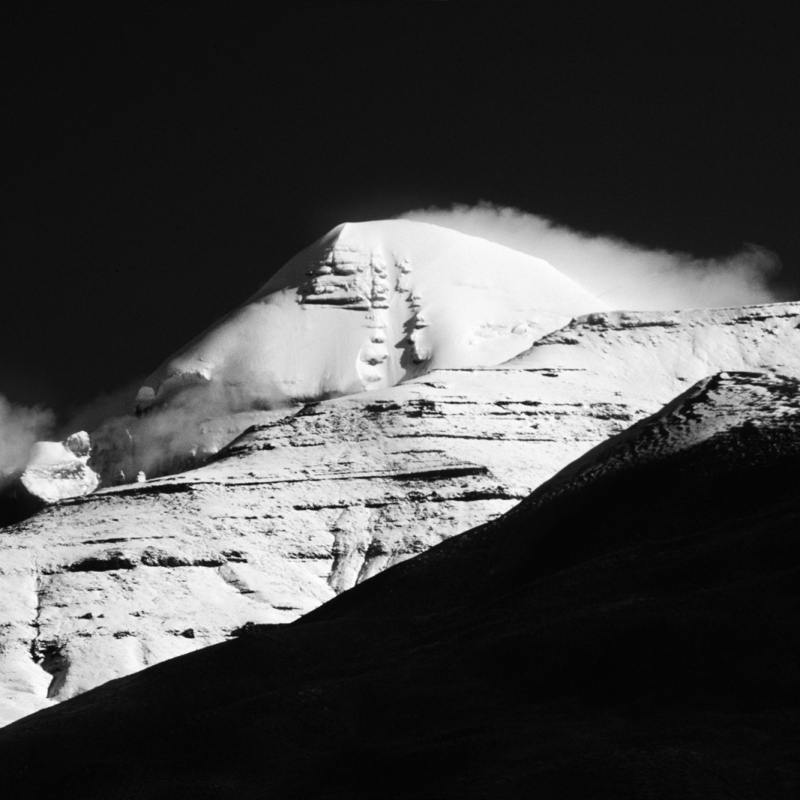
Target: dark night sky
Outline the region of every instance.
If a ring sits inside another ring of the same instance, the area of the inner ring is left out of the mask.
[[[699,3],[676,12],[674,3],[598,3],[589,17],[584,3],[560,3],[561,13],[530,12],[525,6],[433,2],[248,4],[192,2],[173,10],[166,4],[18,4],[2,21],[3,206],[0,221],[3,282],[0,297],[0,392],[16,402],[67,408],[150,372],[169,354],[251,293],[292,255],[341,221],[385,218],[415,207],[487,200],[537,213],[591,233],[612,233],[645,245],[693,252],[699,256],[724,255],[751,241],[778,252],[800,297],[798,67],[796,33],[788,5]]]

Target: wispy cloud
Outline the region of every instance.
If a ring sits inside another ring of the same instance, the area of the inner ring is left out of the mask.
[[[28,462],[33,445],[37,441],[46,438],[52,431],[55,421],[55,416],[52,411],[39,407],[27,407],[13,404],[0,394],[0,487],[10,474],[25,467]]]
[[[447,208],[418,209],[401,214],[401,218],[431,223],[490,240],[545,260],[593,293],[612,307],[648,310],[746,305],[794,299],[771,287],[782,268],[779,255],[759,245],[745,244],[739,252],[719,258],[699,258],[687,253],[648,249],[611,236],[581,233],[541,216],[483,201],[475,206],[457,205]]]

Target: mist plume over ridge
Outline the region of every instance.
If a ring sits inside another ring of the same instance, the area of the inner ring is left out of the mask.
[[[431,223],[470,235],[478,236],[545,260],[614,308],[649,310],[734,306],[785,301],[794,298],[770,287],[783,269],[777,254],[759,245],[747,243],[737,253],[717,258],[699,258],[687,253],[650,249],[610,235],[596,235],[579,232],[540,215],[481,201],[476,205],[455,204],[448,208],[433,207],[405,212],[399,218]]]
[[[0,486],[1,488],[8,474],[25,467],[29,460],[32,448],[36,441],[46,438],[52,431],[56,416],[51,411],[38,406],[28,407],[13,404],[0,394]]]

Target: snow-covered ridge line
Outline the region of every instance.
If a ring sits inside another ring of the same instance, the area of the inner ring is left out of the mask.
[[[543,483],[527,498],[504,516],[503,520],[527,514],[533,509],[564,500],[590,486],[607,487],[609,479],[617,480],[636,474],[652,466],[681,476],[689,482],[694,474],[699,482],[707,479],[706,460],[713,460],[718,479],[735,470],[754,469],[763,461],[777,463],[781,458],[800,456],[800,380],[792,376],[754,372],[735,371],[717,373],[698,382],[656,412],[594,447]],[[501,520],[493,520],[488,526],[496,526]]]
[[[800,301],[719,308],[710,308],[669,311],[651,311],[623,310],[594,312],[576,317],[563,330],[586,325],[610,328],[623,328],[657,326],[669,327],[684,324],[732,324],[773,319],[781,319],[800,315]]]
[[[716,309],[702,309],[670,312],[608,311],[595,312],[573,319],[568,325],[539,339],[525,352],[511,359],[499,368],[548,370],[553,375],[562,375],[569,370],[581,370],[585,380],[630,396],[655,396],[665,398],[677,395],[696,382],[716,372],[738,370],[800,375],[800,303],[791,302]]]

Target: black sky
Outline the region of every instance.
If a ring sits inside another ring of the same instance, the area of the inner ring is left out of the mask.
[[[0,392],[15,402],[51,405],[62,411],[150,372],[173,351],[249,295],[292,255],[341,221],[383,218],[420,206],[491,201],[554,218],[572,227],[704,256],[724,255],[751,241],[780,254],[791,286],[800,297],[798,35],[787,5],[698,3],[677,12],[675,3],[600,4],[560,3],[558,12],[529,11],[526,5],[428,2],[247,4],[194,2],[183,4],[17,4],[2,23],[3,206],[0,227],[3,281],[0,297]]]

